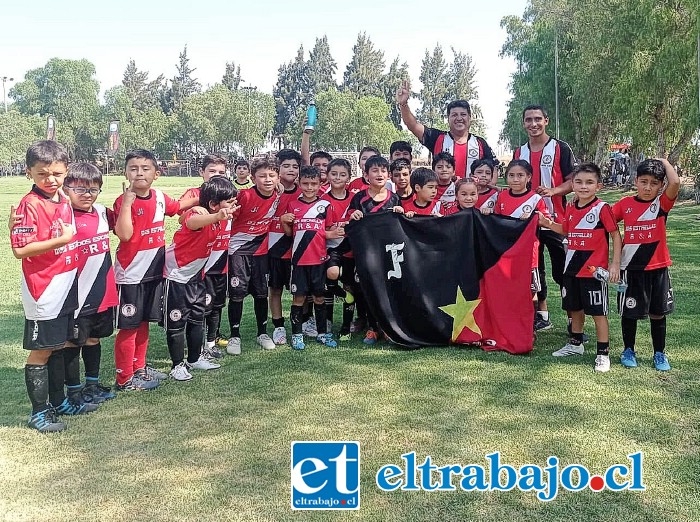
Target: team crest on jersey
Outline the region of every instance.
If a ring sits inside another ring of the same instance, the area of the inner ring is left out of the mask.
[[[211,294],[207,293],[205,295],[205,305],[208,306],[209,306],[212,300],[212,298]]]
[[[470,148],[468,154],[470,158],[477,158],[479,153],[477,149],[473,148]]]
[[[318,205],[316,209],[319,214],[325,211],[326,207],[323,205]]]
[[[550,155],[544,155],[542,159],[542,164],[544,165],[548,165],[552,163],[552,156]]]
[[[531,213],[533,209],[532,206],[528,205],[525,205],[523,208],[523,213]]]
[[[135,305],[131,304],[124,304],[121,309],[121,314],[125,317],[130,317],[134,316],[136,312],[136,308]]]
[[[240,285],[240,281],[238,277],[232,277],[230,281],[230,286],[234,288],[239,286]]]
[[[657,209],[657,205],[658,204],[654,203],[650,206],[650,212],[652,213],[656,213]]]
[[[625,302],[625,306],[630,309],[632,309],[636,307],[637,303],[636,299],[629,297],[631,298],[627,298]]]
[[[588,223],[594,223],[596,218],[595,219],[595,215],[592,213],[588,213],[585,218]]]
[[[487,207],[491,208],[495,207],[495,201],[491,200],[488,200],[487,203]]]
[[[182,312],[178,309],[174,309],[170,311],[169,316],[170,320],[174,322],[180,321],[182,317]]]

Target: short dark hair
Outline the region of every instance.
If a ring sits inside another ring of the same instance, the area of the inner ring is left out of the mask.
[[[432,163],[432,168],[434,169],[439,161],[444,161],[451,165],[454,169],[456,165],[455,160],[453,155],[448,152],[441,152],[434,155]]]
[[[242,158],[235,161],[234,170],[240,166],[250,167],[249,162],[245,159]]]
[[[365,169],[365,173],[368,173],[370,168],[376,166],[382,168],[389,169],[389,163],[387,159],[380,155],[376,155],[369,158],[367,160],[364,167]]]
[[[301,166],[302,160],[301,154],[297,151],[292,149],[282,149],[277,152],[276,157],[279,165],[285,161],[290,160],[297,161],[298,165]]]
[[[234,198],[238,193],[229,179],[223,176],[215,176],[201,185],[200,190],[199,205],[210,211],[210,203],[215,205]]]
[[[204,171],[210,164],[227,166],[227,162],[225,158],[220,155],[212,154],[208,154],[203,157],[201,163],[200,170]]]
[[[320,179],[320,172],[318,168],[309,165],[305,165],[301,167],[299,177],[300,181],[302,178],[315,179]]]
[[[472,162],[470,169],[470,173],[473,175],[478,167],[485,165],[488,166],[492,173],[495,169],[495,165],[493,161],[488,159],[480,159]]]
[[[548,114],[546,109],[541,105],[537,104],[532,104],[525,107],[522,112],[522,120],[524,120],[526,112],[532,110],[537,110],[541,111],[544,117],[548,119]]]
[[[521,159],[514,159],[509,162],[505,169],[506,177],[510,169],[519,166],[525,169],[527,173],[531,176],[533,175],[533,170],[531,165],[528,161]]]
[[[316,159],[321,158],[327,159],[329,162],[334,158],[328,152],[322,151],[317,151],[310,155],[310,157],[309,161],[312,165]]]
[[[153,153],[145,149],[134,149],[127,152],[125,159],[125,166],[128,165],[128,162],[133,159],[145,159],[151,161],[153,164],[155,169],[159,171],[160,169],[156,158]]]
[[[665,168],[662,162],[658,160],[654,159],[648,159],[643,161],[638,165],[637,170],[637,177],[643,176],[645,175],[652,176],[658,180],[663,181],[666,175]]]
[[[471,184],[475,186],[476,188],[476,182],[472,179],[468,177],[464,177],[466,178],[461,178],[456,181],[455,184],[455,195],[459,191],[460,187],[464,185]]]
[[[263,155],[253,159],[250,168],[251,174],[254,176],[258,170],[267,169],[274,170],[275,172],[279,172],[279,167],[277,161],[275,157],[271,155]]]
[[[327,169],[329,173],[333,167],[338,167],[345,168],[350,176],[352,168],[348,160],[341,158],[335,158],[328,163]]]
[[[591,173],[595,174],[598,181],[600,184],[602,181],[602,174],[600,169],[598,165],[592,162],[583,162],[585,163],[578,164],[575,168],[572,175],[572,180],[578,173]]]
[[[449,116],[451,110],[455,108],[462,108],[466,109],[470,117],[472,114],[470,105],[467,100],[459,99],[461,100],[455,100],[451,102],[447,105],[447,115]]]
[[[411,165],[405,158],[402,158],[392,161],[389,168],[390,173],[404,169],[408,169],[410,172]]]
[[[390,146],[390,156],[395,152],[399,151],[403,152],[407,152],[412,155],[413,149],[409,142],[401,140],[393,142]]]
[[[28,149],[26,153],[26,165],[29,169],[39,162],[50,164],[54,162],[63,163],[68,167],[69,161],[69,156],[65,147],[56,141],[48,140],[41,140],[33,143]]]
[[[437,183],[438,177],[436,173],[431,169],[423,167],[419,167],[414,170],[411,174],[410,179],[410,184],[414,191],[416,186],[424,186],[428,183],[433,181]]]
[[[72,183],[87,184],[98,184],[99,187],[102,187],[103,183],[102,175],[100,171],[95,165],[85,162],[69,163],[66,177],[64,181],[64,185],[69,185]]]
[[[381,155],[380,151],[375,147],[371,146],[364,146],[360,151],[358,157],[358,161],[365,152],[374,152],[376,156],[377,155]]]

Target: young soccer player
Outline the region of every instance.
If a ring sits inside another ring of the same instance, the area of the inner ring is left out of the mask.
[[[451,215],[468,208],[475,208],[477,205],[479,196],[477,183],[472,178],[461,178],[455,183],[456,199],[454,202],[443,204],[440,209],[440,213],[444,216]]]
[[[361,149],[358,158],[358,164],[360,172],[360,176],[351,181],[348,186],[348,191],[353,195],[362,190],[368,188],[368,182],[365,176],[365,171],[364,167],[367,160],[371,157],[376,155],[380,155],[378,148],[367,146]]]
[[[396,191],[395,192],[399,197],[403,206],[414,199],[415,195],[411,186],[410,179],[411,178],[410,163],[404,159],[398,159],[390,163],[390,174]]]
[[[327,323],[324,296],[326,275],[325,270],[325,263],[327,259],[326,240],[342,237],[345,233],[343,228],[332,229],[332,210],[329,202],[318,197],[320,174],[315,167],[303,166],[300,171],[299,182],[302,193],[298,198],[287,205],[287,212],[280,218],[286,233],[293,236],[291,289],[293,296],[290,318],[292,325],[292,349],[303,350],[305,346],[302,330],[303,316],[303,305],[308,294],[313,296],[313,305],[318,332],[317,341],[328,347],[337,347],[331,333],[326,332]]]
[[[596,327],[597,349],[594,370],[598,372],[607,372],[610,368],[609,351],[608,292],[607,283],[598,280],[588,268],[590,266],[608,269],[609,247],[609,235],[613,242],[613,258],[609,268],[611,283],[619,282],[622,241],[611,207],[596,197],[597,192],[603,188],[600,168],[594,163],[582,163],[573,172],[573,189],[577,199],[567,205],[562,225],[549,218],[540,217],[540,225],[567,237],[568,244],[562,291],[562,308],[572,315],[572,335],[568,343],[552,354],[559,357],[584,353],[583,330],[585,315],[592,316]]]
[[[165,251],[164,275],[165,279],[163,324],[172,363],[171,377],[179,382],[192,379],[189,369],[210,370],[219,368],[220,364],[214,363],[201,352],[204,336],[204,318],[206,307],[206,287],[204,269],[218,236],[235,210],[234,189],[232,183],[223,176],[215,176],[203,184],[200,191],[200,205],[185,212],[180,228],[175,232],[172,243]],[[188,347],[187,362],[185,362],[185,341]]]
[[[478,199],[475,206],[480,209],[483,207],[493,207],[499,190],[494,184],[495,182],[494,178],[495,168],[494,164],[491,160],[485,159],[473,161],[471,168],[471,177],[476,181],[478,189]]]
[[[440,215],[440,208],[439,201],[436,197],[437,191],[438,178],[435,172],[430,169],[421,167],[414,170],[411,175],[410,180],[412,190],[415,196],[412,200],[402,203],[405,215],[410,218],[416,215]]]
[[[394,141],[390,146],[390,156],[389,161],[391,162],[395,161],[399,159],[405,159],[410,165],[412,161],[412,146],[406,141]]]
[[[150,151],[138,149],[127,153],[125,161],[125,173],[128,185],[114,203],[114,212],[116,220],[114,231],[120,240],[115,257],[115,277],[119,293],[119,306],[116,323],[118,330],[115,341],[115,357],[117,390],[128,391],[153,389],[159,385],[159,381],[167,378],[167,374],[155,370],[145,364],[149,337],[149,322],[160,322],[162,318],[162,290],[165,249],[165,216],[175,216],[180,209],[180,203],[151,186],[159,176],[159,168],[155,158]]]
[[[291,253],[292,241],[290,236],[285,235],[280,219],[285,212],[287,204],[299,197],[301,191],[297,184],[302,159],[300,154],[296,151],[291,149],[282,149],[277,154],[277,161],[279,165],[279,179],[285,190],[280,197],[280,201],[270,224],[269,239],[269,304],[274,328],[272,339],[277,346],[287,344],[287,334],[282,307],[282,295],[284,287],[289,289],[291,274]]]
[[[455,200],[455,160],[453,156],[447,152],[442,152],[437,154],[433,158],[432,167],[438,178],[437,199],[445,203],[451,202]]]
[[[263,349],[270,350],[277,347],[267,333],[269,260],[268,255],[268,234],[271,221],[279,203],[279,196],[276,192],[279,176],[279,169],[276,159],[270,156],[262,156],[254,160],[251,166],[252,175],[255,186],[240,192],[237,199],[238,208],[234,214],[229,247],[229,297],[228,316],[232,335],[227,346],[227,353],[238,356],[241,352],[240,324],[243,312],[243,299],[250,294],[253,298],[257,329],[256,343]]]
[[[362,219],[365,214],[388,212],[404,213],[399,197],[386,188],[389,164],[387,160],[380,156],[372,156],[365,162],[365,174],[369,183],[368,188],[361,191],[354,195],[351,201],[349,209],[351,213],[349,218],[356,220]],[[378,337],[378,328],[376,320],[367,309],[367,320],[369,327],[362,342],[369,345],[376,344]]]
[[[239,191],[249,188],[255,185],[254,184],[250,177],[250,170],[248,161],[244,159],[238,159],[235,164],[233,184],[235,189]]]
[[[620,361],[625,367],[632,368],[638,365],[635,350],[637,321],[649,317],[655,368],[660,371],[669,371],[671,367],[665,352],[666,328],[666,316],[674,310],[674,299],[669,272],[671,260],[667,245],[666,228],[667,217],[676,200],[680,187],[680,179],[676,171],[666,159],[650,159],[639,164],[635,181],[637,195],[623,198],[612,207],[616,222],[624,222],[624,236],[621,265],[623,282],[627,284],[626,291],[618,294],[618,305],[621,317],[624,348]],[[667,185],[664,190],[664,177]]]
[[[330,154],[324,151],[317,151],[310,155],[310,165],[318,170],[320,174],[320,178],[319,195],[325,194],[330,188],[330,184],[327,179],[328,165],[333,158]]]
[[[53,141],[38,141],[29,148],[26,155],[26,176],[34,182],[30,192],[22,198],[14,214],[18,223],[13,223],[11,231],[11,246],[15,257],[22,260],[22,299],[25,316],[23,347],[30,352],[25,366],[25,382],[32,409],[28,426],[42,432],[55,432],[65,430],[65,424],[56,418],[56,413],[49,401],[49,385],[55,383],[63,390],[65,376],[62,350],[73,329],[74,313],[78,306],[77,266],[68,247],[74,237],[73,216],[68,200],[59,193],[67,172],[68,154],[64,147]]]

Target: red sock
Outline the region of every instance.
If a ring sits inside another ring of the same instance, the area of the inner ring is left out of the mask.
[[[135,341],[135,350],[133,364],[134,371],[145,368],[146,364],[146,354],[148,346],[149,334],[149,322],[142,322],[137,330],[137,333]]]
[[[114,345],[116,373],[116,380],[119,385],[123,385],[132,377],[134,372],[133,367],[134,356],[136,344],[137,329],[122,329],[117,332]]]

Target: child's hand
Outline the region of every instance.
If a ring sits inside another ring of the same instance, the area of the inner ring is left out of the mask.
[[[350,219],[353,220],[359,220],[363,218],[363,214],[361,210],[356,210],[350,215]]]
[[[344,229],[341,227],[337,227],[339,228],[330,229],[326,231],[326,238],[329,239],[338,239],[344,237]]]
[[[308,123],[308,116],[305,115],[303,120],[302,125],[303,133],[308,134],[312,134],[314,131],[314,129],[308,129],[306,128]]]
[[[292,213],[286,213],[280,217],[280,222],[284,224],[291,225],[293,224],[294,220],[294,214]]]
[[[486,208],[481,208],[480,211],[482,215],[489,215],[493,213],[493,209],[492,208],[484,207]]]
[[[73,237],[74,233],[73,225],[64,223],[60,217],[57,221],[61,229],[61,233],[60,237],[65,240],[64,244],[68,244]]]
[[[409,212],[404,212],[405,217],[409,218],[413,218],[415,214],[415,211],[407,211]]]
[[[12,204],[10,208],[10,213],[9,217],[8,226],[10,230],[16,226],[20,224],[24,216],[16,213],[16,207]]]
[[[611,263],[609,267],[609,282],[612,283],[618,283],[620,280],[620,267],[619,263]]]
[[[133,190],[133,182],[127,187],[125,182],[122,182],[123,194],[122,206],[131,206],[136,198],[136,194]]]
[[[541,186],[536,189],[536,193],[544,197],[551,197],[555,195],[554,193],[554,189],[543,186]]]
[[[404,214],[404,210],[402,206],[396,206],[392,208],[392,211],[395,213]]]
[[[194,213],[198,215],[207,215],[208,213],[208,211],[203,207],[199,206],[195,206],[190,209],[193,213]]]
[[[227,220],[231,218],[234,212],[235,211],[231,208],[221,208],[217,213],[217,217],[219,221]]]
[[[285,191],[284,185],[280,182],[278,182],[276,188],[276,192],[279,194],[283,194]]]
[[[552,224],[552,220],[549,219],[544,216],[541,212],[537,211],[538,219],[538,225],[541,227],[550,228],[548,227]]]
[[[531,212],[529,213],[523,213],[520,217],[519,219],[522,220],[528,220],[532,214]]]

